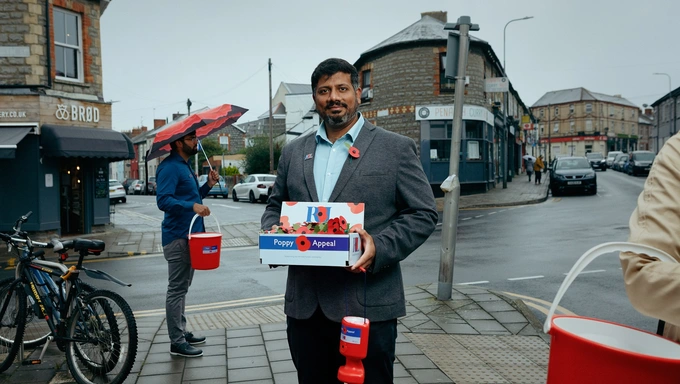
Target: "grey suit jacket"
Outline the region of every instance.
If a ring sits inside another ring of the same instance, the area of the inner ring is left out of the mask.
[[[289,266],[285,298],[285,314],[297,319],[309,319],[319,305],[329,319],[340,322],[343,316],[366,316],[372,321],[385,321],[405,315],[405,303],[402,277],[399,263],[424,242],[434,230],[438,219],[433,193],[419,160],[414,141],[409,138],[390,132],[366,122],[353,145],[361,152],[358,159],[347,158],[329,200],[331,202],[344,202],[365,203],[364,228],[373,237],[376,248],[376,256],[367,276],[351,273],[340,267],[321,267]],[[269,229],[279,222],[281,206],[283,201],[318,201],[313,171],[313,160],[305,157],[309,154],[315,154],[316,145],[315,134],[292,141],[283,148],[273,191],[261,220],[262,229]]]

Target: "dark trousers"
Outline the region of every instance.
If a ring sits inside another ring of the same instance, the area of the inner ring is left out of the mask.
[[[345,359],[339,351],[341,324],[327,319],[319,307],[309,319],[301,320],[287,317],[287,333],[291,356],[298,373],[298,384],[327,384],[340,383],[337,378],[338,368],[345,364]],[[365,383],[377,384],[393,382],[393,366],[395,359],[395,346],[397,335],[397,321],[395,319],[381,322],[371,322],[369,332],[369,344],[367,356],[363,361],[365,373]]]
[[[536,176],[535,177],[536,183],[540,183],[541,181],[541,172],[540,170],[535,172]]]

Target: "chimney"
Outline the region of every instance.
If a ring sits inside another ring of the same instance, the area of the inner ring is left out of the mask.
[[[653,109],[650,107],[648,107],[644,109],[644,115],[649,116],[653,116]]]
[[[139,129],[141,129],[141,132],[147,132],[147,129],[149,129],[145,126],[143,126]]]
[[[424,16],[429,16],[438,20],[442,21],[443,23],[447,23],[447,12],[445,11],[433,11],[431,12],[425,12],[421,13],[421,18],[426,17]]]
[[[173,122],[174,121],[184,116],[184,114],[177,112],[178,113],[173,113],[172,118]]]
[[[620,94],[616,94],[614,95],[613,96],[613,97],[620,98],[622,98],[622,95]]]
[[[165,120],[163,119],[154,119],[154,128],[152,129],[156,129],[166,124]]]

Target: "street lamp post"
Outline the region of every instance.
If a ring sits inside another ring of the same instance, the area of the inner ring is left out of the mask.
[[[509,138],[508,128],[506,124],[506,118],[508,113],[509,103],[509,81],[508,84],[508,93],[507,91],[504,98],[505,104],[503,118],[504,139],[505,143],[503,147],[504,154],[503,175],[503,189],[507,189],[508,165],[509,157],[508,153],[509,143],[508,144]],[[503,77],[507,78],[505,63],[506,41],[506,30],[508,25],[513,22],[518,21],[527,20],[533,18],[533,16],[524,16],[526,17],[511,20],[507,22],[504,28],[503,37]]]
[[[669,94],[668,98],[672,112],[672,125],[669,124],[670,137],[676,133],[676,114],[675,112],[676,108],[675,104],[671,98],[672,94],[672,85],[671,76],[666,73],[653,73],[653,75],[662,75],[668,77],[669,90]],[[657,146],[656,150],[658,154],[659,146],[659,130],[657,127]]]

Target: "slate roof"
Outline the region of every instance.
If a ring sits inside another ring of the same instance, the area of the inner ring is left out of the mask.
[[[373,47],[362,53],[361,56],[394,45],[414,42],[433,41],[447,40],[449,31],[443,29],[446,23],[430,16],[425,15],[419,20],[398,33],[392,36]],[[479,42],[486,43],[485,41],[470,35],[471,42]],[[457,33],[455,30],[451,32]]]
[[[289,94],[312,94],[312,88],[310,84],[285,83],[283,83],[288,92],[286,93]]]
[[[582,87],[579,88],[569,89],[548,92],[532,105],[532,108],[542,106],[563,104],[580,101],[586,101],[590,100],[595,101],[599,101],[639,108],[639,107],[626,99],[622,97],[603,94],[590,91]]]

